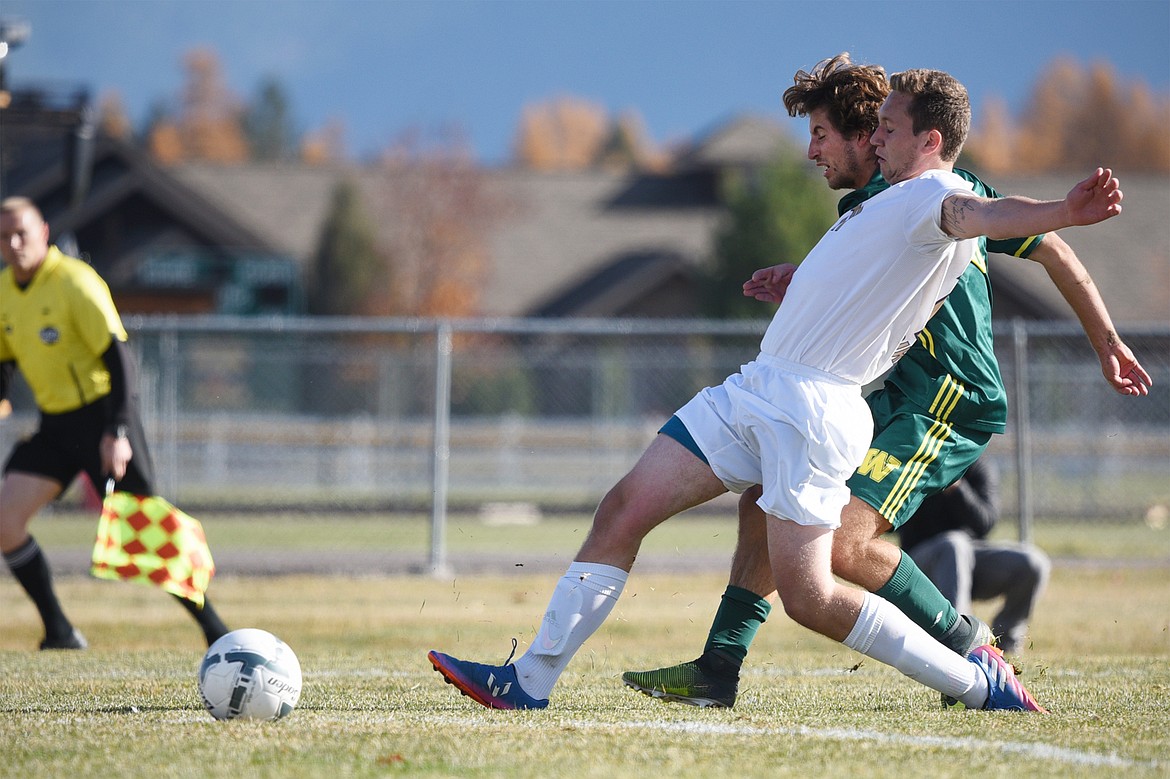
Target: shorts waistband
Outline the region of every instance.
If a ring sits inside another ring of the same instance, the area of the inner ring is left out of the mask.
[[[755,362],[771,367],[776,368],[801,376],[844,386],[860,386],[855,382],[817,368],[795,362],[770,354],[762,352],[757,357]]]

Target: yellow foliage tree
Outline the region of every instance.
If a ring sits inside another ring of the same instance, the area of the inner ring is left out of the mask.
[[[380,205],[394,216],[385,218],[387,256],[393,264],[394,289],[370,297],[375,309],[366,313],[446,317],[471,316],[480,312],[480,300],[490,267],[489,239],[493,226],[506,212],[506,201],[497,194],[457,133],[448,133],[426,149],[418,133],[409,133],[383,155]]]
[[[182,91],[180,112],[177,117],[162,117],[148,133],[148,145],[157,160],[165,164],[189,160],[205,160],[223,163],[241,163],[249,158],[247,141],[241,124],[242,108],[223,81],[217,56],[211,49],[199,48],[189,51],[184,57],[187,79]]]
[[[987,172],[1030,172],[1079,171],[1087,166],[1104,165],[1121,171],[1170,172],[1170,135],[1165,129],[1170,121],[1170,96],[1153,94],[1144,83],[1126,84],[1111,65],[1098,62],[1084,68],[1067,56],[1056,59],[1040,74],[1017,128],[1000,101],[994,100],[983,108],[966,150]]]
[[[536,170],[580,170],[590,167],[597,159],[606,140],[609,124],[605,108],[579,98],[561,97],[548,102],[524,107],[515,144],[515,156],[520,165]]]

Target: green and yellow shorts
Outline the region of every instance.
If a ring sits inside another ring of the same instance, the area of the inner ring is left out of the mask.
[[[874,421],[874,438],[862,464],[847,483],[852,494],[874,508],[897,529],[912,517],[925,497],[942,490],[960,478],[971,464],[983,454],[993,433],[948,423],[907,402],[901,392],[885,387],[869,395],[867,399]]]

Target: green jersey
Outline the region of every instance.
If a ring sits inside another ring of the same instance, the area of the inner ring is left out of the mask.
[[[942,306],[918,336],[917,342],[898,362],[885,381],[899,389],[908,401],[933,417],[961,426],[994,433],[1004,432],[1007,419],[1006,393],[995,356],[991,317],[992,295],[987,265],[987,251],[1027,258],[1043,235],[1005,240],[980,239],[980,253],[964,272]],[[889,186],[878,171],[866,186],[842,197],[837,206],[841,215]],[[954,173],[972,183],[976,195],[991,198],[1002,196],[968,171],[955,168]]]

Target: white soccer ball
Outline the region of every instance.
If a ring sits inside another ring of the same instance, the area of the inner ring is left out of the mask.
[[[302,676],[299,661],[290,647],[272,634],[260,629],[248,628],[232,631],[214,642],[207,652],[199,668],[198,679],[200,693],[207,709],[216,720],[237,719],[277,720],[287,715],[295,708],[301,694]]]

